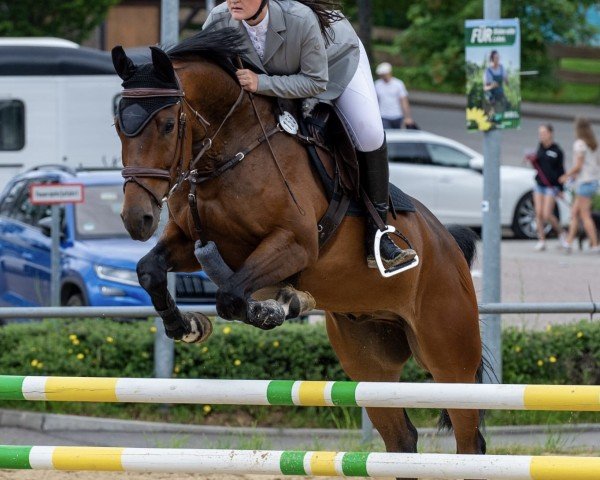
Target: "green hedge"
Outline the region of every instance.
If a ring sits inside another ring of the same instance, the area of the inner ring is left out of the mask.
[[[0,329],[0,374],[103,376],[126,377],[151,377],[153,373],[153,344],[156,329],[150,321],[130,322],[118,322],[103,320],[49,320],[41,322],[8,325]],[[241,324],[216,323],[213,337],[204,344],[194,345],[176,343],[176,361],[174,376],[185,378],[326,379],[341,380],[346,379],[329,344],[323,325],[288,324],[266,332]],[[544,331],[533,332],[515,328],[506,329],[503,333],[504,383],[600,384],[600,326],[598,322],[582,321],[576,324],[549,327]],[[411,361],[405,370],[403,381],[426,381],[428,376]]]

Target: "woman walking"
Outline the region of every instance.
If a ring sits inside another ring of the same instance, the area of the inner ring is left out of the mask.
[[[557,197],[562,196],[563,185],[558,180],[565,173],[564,166],[564,155],[562,149],[554,141],[553,125],[549,124],[541,124],[538,130],[539,144],[537,151],[532,155],[527,157],[537,172],[533,199],[534,203],[538,241],[535,247],[536,252],[546,250],[546,236],[545,229],[547,222],[551,225],[561,241],[565,240],[565,235],[554,212]]]
[[[576,139],[574,143],[574,158],[573,167],[558,179],[563,184],[571,179],[575,179],[576,195],[571,211],[571,220],[567,237],[562,245],[567,251],[571,251],[573,241],[577,233],[580,220],[589,239],[589,253],[600,253],[596,228],[591,213],[592,198],[595,194],[598,188],[600,177],[600,151],[598,147],[598,143],[589,120],[585,118],[577,118],[575,124]]]

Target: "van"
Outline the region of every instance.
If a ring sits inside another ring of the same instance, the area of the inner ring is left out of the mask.
[[[2,38],[0,42],[0,189],[15,175],[38,165],[51,163],[72,167],[111,167],[120,165],[120,143],[113,126],[115,109],[121,92],[120,80],[114,71],[109,52],[81,47],[67,40],[48,38]]]

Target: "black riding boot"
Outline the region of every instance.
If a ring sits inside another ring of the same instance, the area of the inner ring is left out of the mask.
[[[387,225],[387,215],[389,208],[389,168],[387,154],[387,144],[384,138],[384,142],[380,148],[371,152],[362,152],[359,156],[362,161],[361,170],[363,187],[367,195],[372,202],[383,222]],[[391,268],[408,262],[416,257],[416,253],[412,248],[402,249],[393,242],[387,234],[381,237],[380,247],[381,257],[385,268]],[[378,228],[371,216],[367,215],[366,241],[367,263],[370,268],[377,268],[374,252],[374,239]]]

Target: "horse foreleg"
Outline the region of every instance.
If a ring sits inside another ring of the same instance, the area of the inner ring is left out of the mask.
[[[194,258],[192,251],[193,245],[174,224],[168,223],[157,245],[137,263],[137,272],[140,285],[149,293],[153,305],[163,322],[167,336],[171,338],[189,343],[197,343],[205,340],[212,333],[212,324],[206,316],[198,313],[187,313],[183,316],[169,292],[167,282],[167,272],[171,270],[182,270],[184,265]],[[196,269],[200,268],[199,263]]]
[[[294,240],[295,236],[291,231],[277,230],[272,234],[264,239],[254,251],[246,260],[242,266],[217,292],[216,302],[218,315],[223,318],[231,320],[238,319],[263,329],[270,329],[282,324],[286,317],[294,310],[300,311],[300,306],[291,307],[293,298],[288,289],[280,297],[281,303],[272,299],[261,301],[254,300],[250,294],[265,287],[278,284],[306,267],[310,256],[309,251]],[[305,300],[305,308],[310,304],[310,300]]]

